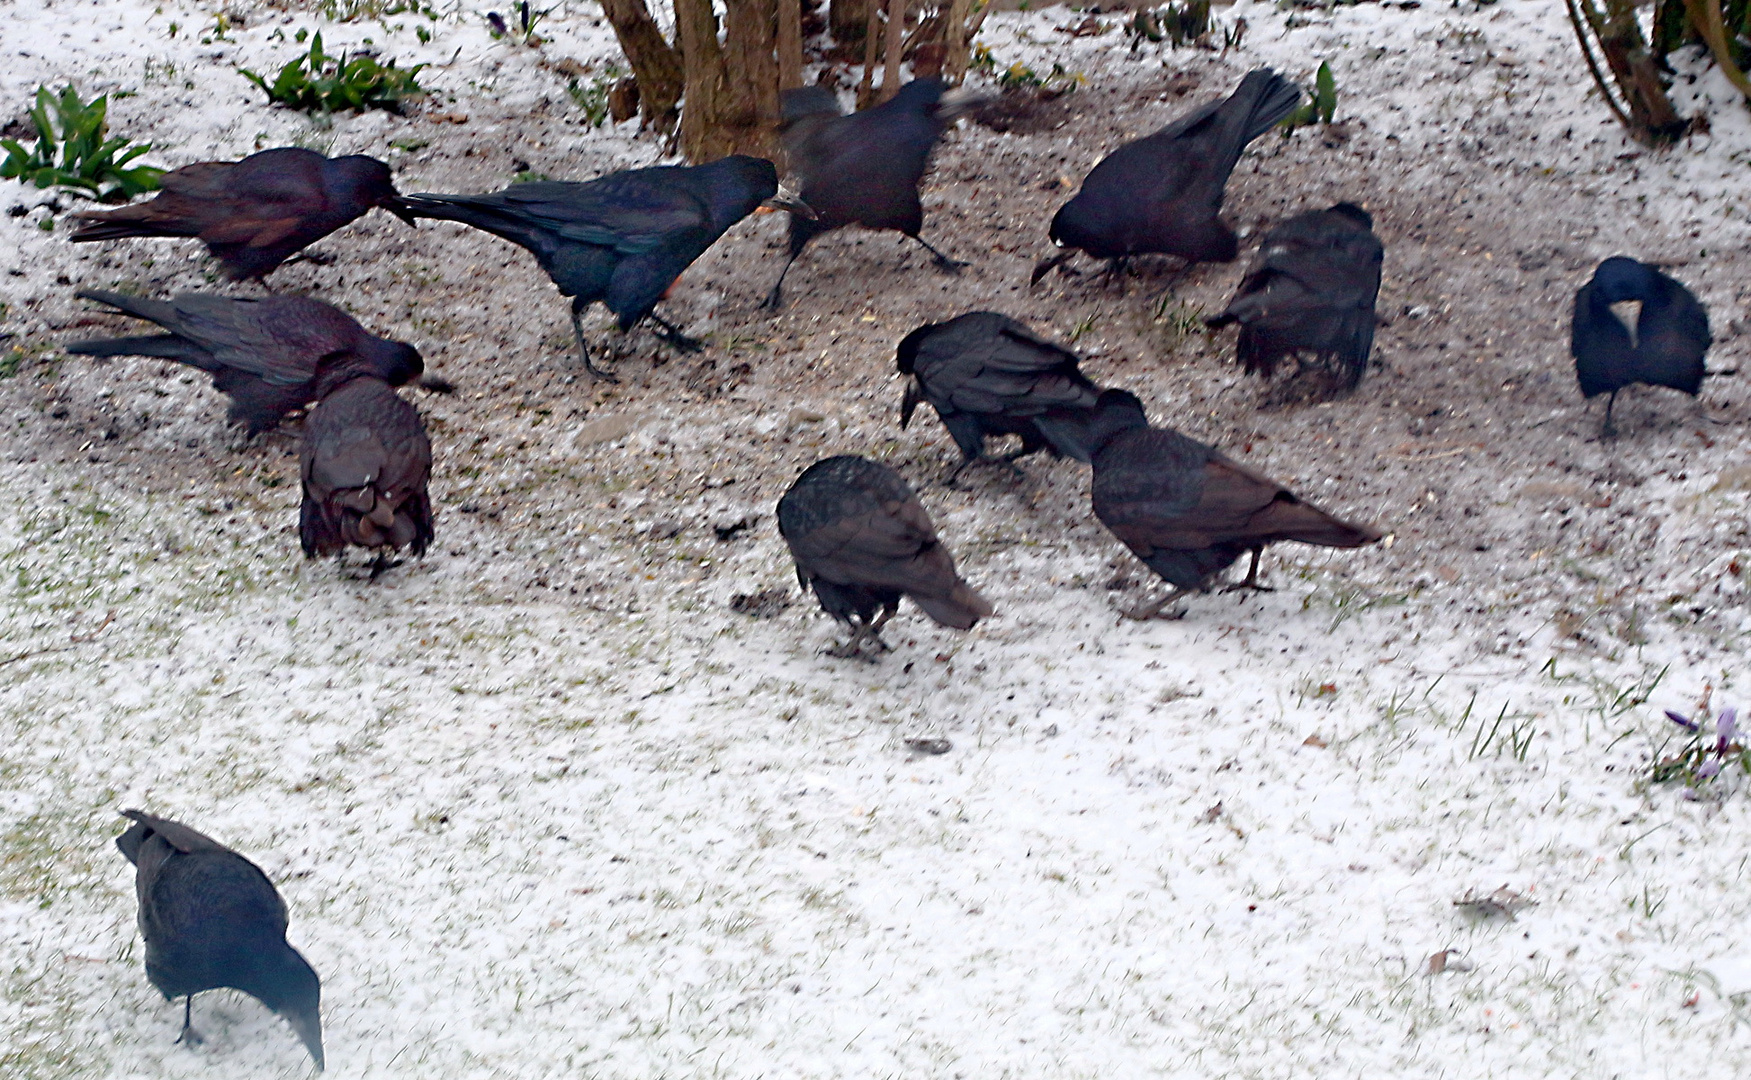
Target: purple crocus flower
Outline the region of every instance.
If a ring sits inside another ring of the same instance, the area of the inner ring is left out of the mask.
[[[1720,758],[1711,757],[1697,769],[1696,774],[1698,780],[1705,781],[1711,779],[1719,773],[1721,766]]]
[[[1699,730],[1699,725],[1694,721],[1671,710],[1666,710],[1665,715],[1671,721],[1689,731],[1696,732]]]
[[[1736,708],[1727,708],[1722,710],[1717,720],[1717,737],[1716,754],[1725,756],[1737,736],[1736,718]]]

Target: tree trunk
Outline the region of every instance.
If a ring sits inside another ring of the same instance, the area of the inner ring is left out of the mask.
[[[904,37],[904,29],[907,0],[888,0],[885,52],[885,64],[881,92],[879,100],[885,101],[893,97],[899,87]]]
[[[775,46],[777,0],[726,0],[725,40],[721,47],[711,0],[675,0],[677,36],[685,68],[684,96],[681,114],[681,145],[684,156],[693,163],[709,162],[736,152],[774,159],[777,153],[778,93],[778,63]]]
[[[725,83],[726,95],[717,112],[718,122],[729,127],[734,151],[776,160],[778,152],[777,130],[779,118],[779,67],[776,48],[777,0],[726,0]]]
[[[1688,129],[1688,122],[1678,117],[1666,94],[1657,61],[1648,48],[1636,19],[1635,0],[1606,0],[1606,13],[1602,19],[1588,2],[1588,13],[1608,66],[1624,94],[1632,122],[1632,134],[1646,144],[1661,144],[1676,140]]]
[[[644,0],[602,0],[603,10],[634,73],[644,125],[665,135],[673,130],[676,117],[676,105],[681,96],[684,78],[682,59],[679,53],[669,45],[649,13]]]
[[[777,0],[778,32],[777,40],[779,79],[779,91],[800,87],[802,83],[802,61],[801,22],[802,0]]]
[[[717,36],[718,27],[711,0],[674,0],[677,42],[683,58],[685,107],[682,111],[680,129],[682,151],[687,160],[697,163],[712,161],[732,153],[728,131],[718,122],[717,109],[725,82],[723,59]]]

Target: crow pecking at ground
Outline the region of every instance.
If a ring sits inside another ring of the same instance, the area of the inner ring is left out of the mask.
[[[1100,395],[1090,426],[1089,442],[1093,453],[1092,503],[1095,516],[1151,569],[1175,588],[1161,598],[1126,613],[1130,618],[1151,619],[1181,592],[1205,590],[1211,578],[1230,567],[1244,552],[1253,555],[1248,574],[1239,587],[1262,589],[1256,580],[1261,550],[1268,544],[1289,540],[1329,547],[1354,548],[1378,541],[1383,534],[1372,528],[1347,523],[1302,500],[1276,482],[1171,429],[1150,427],[1140,401],[1126,391],[1108,390]]]
[[[1087,421],[1100,390],[1079,370],[1077,354],[1038,336],[1014,319],[994,312],[975,312],[913,330],[898,344],[897,370],[910,377],[901,406],[901,425],[904,429],[921,400],[934,408],[962,454],[962,460],[947,479],[951,482],[968,466],[981,461],[1012,462],[1042,448],[1086,463],[1090,457],[1085,445]],[[1022,447],[1001,458],[986,457],[983,450],[987,436],[1019,435]]]
[[[377,552],[370,577],[374,578],[396,565],[389,555],[405,547],[422,556],[435,535],[427,487],[432,459],[430,443],[419,413],[380,378],[346,363],[324,371],[319,379],[320,400],[304,420],[300,454],[303,497],[300,520],[301,544],[307,559],[341,553],[349,544]]]
[[[814,591],[824,611],[853,628],[851,640],[832,651],[834,656],[858,656],[867,640],[883,651],[888,648],[878,634],[906,594],[938,624],[965,630],[995,610],[957,575],[952,556],[938,539],[927,514],[906,482],[889,467],[856,456],[837,456],[817,462],[804,471],[778,503],[778,524],[795,562],[800,585]]]
[[[145,944],[145,968],[149,981],[169,1000],[185,998],[184,1023],[178,1040],[197,1045],[202,1040],[192,1027],[192,996],[211,989],[232,988],[245,992],[288,1021],[321,1070],[324,1065],[320,1018],[320,981],[312,967],[286,942],[287,908],[270,879],[250,860],[187,826],[135,810],[122,811],[133,823],[115,842],[135,869],[139,927]]]
[[[935,77],[910,81],[885,103],[845,116],[839,115],[836,97],[817,86],[788,91],[784,94],[786,158],[799,183],[799,197],[814,215],[791,213],[788,258],[765,303],[773,309],[782,303],[782,284],[791,265],[814,236],[848,225],[897,230],[929,250],[939,268],[954,270],[964,265],[949,258],[919,236],[923,219],[918,189],[933,148],[960,105],[945,101],[945,84]]]
[[[1050,228],[1051,240],[1068,250],[1035,266],[1032,282],[1069,259],[1077,249],[1120,266],[1130,256],[1153,253],[1178,256],[1190,263],[1232,261],[1238,254],[1237,236],[1219,217],[1227,182],[1246,145],[1281,121],[1299,104],[1300,87],[1265,67],[1250,72],[1229,98],[1203,106],[1151,135],[1120,147],[1091,169],[1077,195],[1057,211]]]
[[[1327,210],[1304,213],[1281,223],[1265,236],[1247,274],[1226,311],[1205,321],[1213,329],[1240,322],[1236,357],[1248,373],[1270,378],[1281,359],[1310,353],[1320,364],[1335,365],[1346,389],[1354,389],[1368,365],[1375,325],[1375,303],[1381,279],[1383,247],[1372,231],[1372,219],[1361,207],[1341,202]]]
[[[563,295],[572,297],[572,324],[584,365],[593,375],[613,381],[613,376],[592,364],[580,319],[588,305],[600,299],[616,316],[622,333],[647,317],[659,326],[659,336],[676,347],[692,352],[702,346],[655,313],[654,307],[682,272],[731,227],[764,203],[777,208],[800,208],[794,201],[778,199],[777,171],[771,162],[738,154],[700,167],[662,166],[618,172],[587,182],[540,181],[516,184],[501,192],[477,196],[418,194],[403,197],[398,204],[410,216],[458,221],[529,249]]]
[[[423,374],[423,357],[410,345],[373,336],[339,308],[307,297],[288,296],[257,299],[234,299],[208,294],[182,294],[165,303],[99,290],[81,290],[77,295],[162,326],[169,334],[83,341],[65,346],[69,353],[98,356],[132,355],[172,359],[212,374],[214,387],[230,397],[229,420],[245,426],[251,436],[274,427],[287,415],[317,399],[317,367],[342,360],[396,387]],[[420,380],[425,388],[448,393],[449,383],[433,377]]]
[[[82,213],[75,216],[86,223],[70,236],[75,243],[136,237],[193,237],[202,240],[230,280],[263,279],[292,255],[378,206],[414,223],[398,206],[388,165],[362,154],[333,159],[304,148],[281,148],[261,152],[236,162],[202,162],[171,171],[162,178],[162,191],[150,201],[112,211]]]
[[[1580,388],[1587,399],[1609,392],[1602,434],[1615,435],[1611,414],[1618,391],[1634,383],[1663,386],[1697,396],[1705,374],[1704,357],[1712,342],[1706,309],[1685,286],[1651,266],[1623,256],[1610,257],[1600,264],[1590,281],[1576,293],[1570,344]],[[1612,309],[1613,303],[1640,302],[1633,329]]]

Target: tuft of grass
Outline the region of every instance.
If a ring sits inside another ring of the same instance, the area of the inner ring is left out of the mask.
[[[1335,80],[1327,62],[1322,62],[1316,72],[1314,91],[1310,100],[1298,108],[1278,125],[1285,138],[1299,127],[1333,123],[1337,99]]]
[[[417,82],[417,74],[427,65],[418,63],[407,69],[398,68],[393,60],[381,61],[369,54],[331,56],[324,51],[322,37],[319,31],[311,36],[309,53],[295,58],[280,69],[271,82],[259,73],[239,67],[239,73],[263,90],[271,103],[315,114],[328,114],[341,111],[363,112],[377,108],[399,114],[405,101],[427,93]]]
[[[623,75],[619,68],[610,68],[607,72],[593,79],[587,86],[574,79],[567,86],[567,94],[584,114],[586,121],[590,127],[601,127],[610,116],[609,98],[614,86]]]
[[[1179,3],[1169,3],[1159,8],[1139,10],[1125,28],[1126,35],[1131,38],[1131,48],[1134,53],[1145,41],[1158,44],[1165,41],[1175,48],[1200,42],[1208,35],[1214,23],[1210,16],[1211,0],[1183,0]]]
[[[85,103],[71,83],[57,93],[39,85],[29,117],[39,136],[28,150],[18,139],[0,139],[6,158],[0,164],[0,177],[31,183],[40,189],[61,188],[105,202],[122,202],[159,187],[164,170],[149,166],[128,164],[153,149],[150,144],[131,145],[125,136],[107,137],[107,93]]]

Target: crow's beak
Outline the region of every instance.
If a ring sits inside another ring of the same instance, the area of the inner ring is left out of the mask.
[[[282,1014],[313,1058],[319,1072],[325,1070],[325,1061],[322,1043],[319,1017],[314,1010],[308,1014],[287,1012]]]
[[[760,209],[774,211],[783,210],[814,221],[819,217],[815,210],[802,200],[798,194],[781,188],[776,195],[762,203]]]
[[[916,408],[922,400],[918,382],[914,379],[909,381],[904,393],[901,406],[900,425],[903,430],[907,427]]]
[[[936,115],[945,122],[950,122],[995,100],[994,96],[963,85],[946,91],[939,100]]]
[[[395,215],[411,227],[417,227],[416,218],[412,212],[409,204],[397,196],[384,200],[377,205]]]

